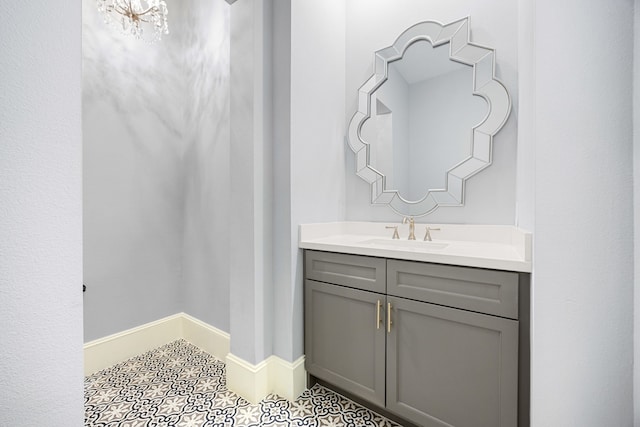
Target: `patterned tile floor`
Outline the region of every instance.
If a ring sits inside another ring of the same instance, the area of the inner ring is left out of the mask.
[[[375,426],[394,427],[399,425],[319,385],[314,386],[293,403],[272,394],[255,406],[226,389],[225,363],[183,340],[178,340],[106,369],[85,378],[85,426],[116,427],[252,427],[256,426],[361,427]]]

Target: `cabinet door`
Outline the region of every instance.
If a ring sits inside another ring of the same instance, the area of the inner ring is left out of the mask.
[[[382,317],[384,310],[384,295],[314,281],[305,280],[305,365],[308,372],[316,377],[331,383],[380,406],[384,406],[385,388],[385,331]]]
[[[387,409],[420,425],[428,427],[512,427],[517,425],[517,395],[518,325],[517,321],[389,296],[388,301],[391,305],[391,330],[387,338]]]

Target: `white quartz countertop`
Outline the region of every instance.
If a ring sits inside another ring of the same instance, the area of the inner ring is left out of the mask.
[[[454,265],[511,271],[532,272],[531,252],[532,234],[514,226],[488,225],[429,224],[430,228],[441,229],[431,231],[432,242],[423,241],[427,224],[415,224],[415,241],[406,240],[409,234],[409,225],[400,225],[396,223],[361,222],[333,222],[329,223],[303,224],[299,226],[299,247],[306,249],[427,262]],[[384,227],[397,225],[400,236],[399,240],[392,239],[393,230]]]

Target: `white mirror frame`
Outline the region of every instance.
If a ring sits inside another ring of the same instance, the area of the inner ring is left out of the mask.
[[[465,181],[490,165],[492,161],[492,138],[503,127],[509,116],[511,109],[511,99],[505,87],[495,76],[495,50],[471,43],[469,33],[469,16],[445,25],[435,21],[424,21],[410,27],[397,38],[393,45],[374,53],[374,73],[359,89],[357,110],[350,121],[348,133],[348,144],[356,156],[356,174],[371,185],[371,204],[376,205],[387,205],[401,215],[423,216],[432,212],[440,206],[464,206]],[[386,189],[386,176],[370,165],[370,144],[361,137],[361,130],[364,122],[371,117],[371,95],[387,80],[389,63],[400,60],[409,46],[420,40],[429,41],[434,48],[450,42],[449,59],[453,60],[473,67],[473,94],[483,97],[488,102],[488,112],[483,121],[472,129],[470,156],[447,170],[444,189],[429,189],[425,197],[417,201],[406,200],[400,196],[397,190]]]

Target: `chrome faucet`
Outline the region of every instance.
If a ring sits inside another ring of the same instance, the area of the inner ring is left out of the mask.
[[[404,217],[402,223],[403,224],[409,223],[409,233],[408,240],[416,240],[415,235],[415,224],[414,219],[411,215],[411,217]]]

